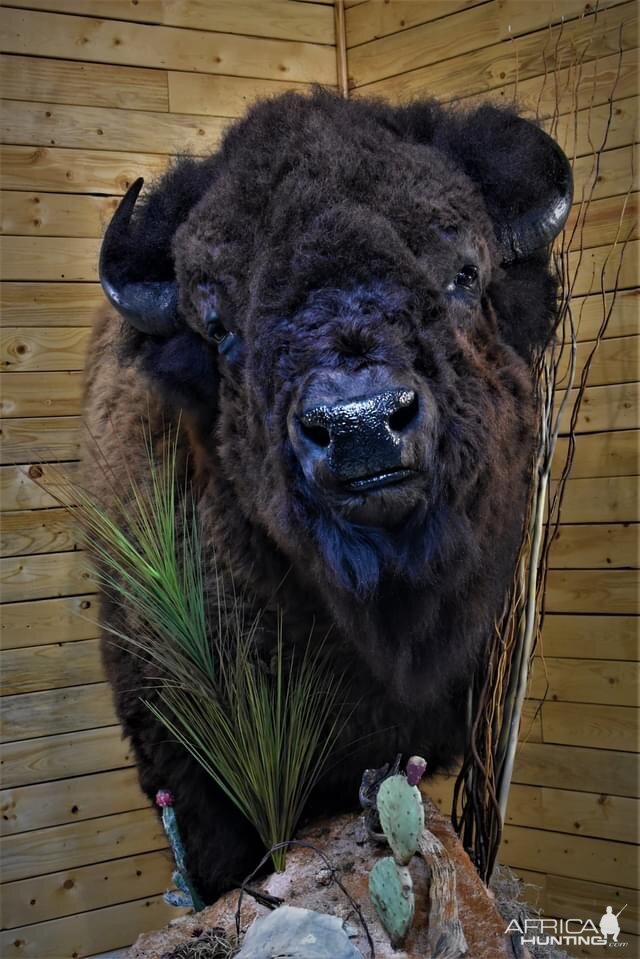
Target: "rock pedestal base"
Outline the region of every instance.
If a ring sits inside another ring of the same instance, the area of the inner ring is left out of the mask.
[[[344,886],[360,907],[375,947],[375,959],[433,959],[428,944],[429,912],[429,882],[426,867],[418,856],[411,863],[416,901],[415,919],[403,950],[394,950],[377,918],[368,894],[368,874],[376,859],[388,853],[388,849],[378,846],[365,837],[360,818],[356,815],[347,815],[311,824],[301,831],[298,838],[313,845],[324,854],[336,869]],[[441,841],[455,866],[459,915],[467,942],[469,959],[513,959],[514,953],[510,940],[505,936],[506,923],[497,910],[492,895],[481,881],[448,821],[426,800],[427,827]],[[286,871],[275,873],[255,884],[255,888],[283,900],[285,904],[333,914],[343,920],[354,933],[352,941],[366,959],[371,955],[367,937],[352,905],[331,878],[321,858],[310,848],[294,846],[288,853]],[[176,948],[212,928],[220,928],[233,937],[239,893],[234,890],[200,913],[175,919],[165,929],[141,936],[127,954],[127,959],[161,959]],[[245,894],[242,901],[241,928],[244,933],[256,918],[270,911]]]

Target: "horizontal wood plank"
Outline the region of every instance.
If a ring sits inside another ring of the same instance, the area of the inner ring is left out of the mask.
[[[2,47],[8,53],[117,64],[219,74],[336,84],[335,52],[331,46],[295,41],[288,41],[119,21],[35,11],[4,8],[0,22]]]
[[[96,862],[163,849],[167,844],[162,824],[151,807],[103,817],[4,837],[0,840],[3,860],[3,878],[5,882],[85,865]]]
[[[579,204],[572,208],[566,227],[571,250],[585,249],[616,242],[626,238],[638,239],[638,193],[633,193],[628,198],[626,194],[595,200],[581,208]]]
[[[3,788],[39,783],[134,765],[130,745],[123,740],[120,725],[90,730],[43,737],[4,745],[0,760]]]
[[[17,928],[0,934],[0,951],[5,959],[40,959],[44,956],[54,956],[66,959],[79,959],[130,945],[140,933],[159,929],[181,914],[179,910],[165,903],[162,896],[137,900],[67,917]]]
[[[226,117],[241,117],[253,103],[260,99],[277,96],[290,90],[299,93],[307,93],[311,88],[306,84],[287,81],[271,81],[249,77],[232,77],[170,71],[168,74],[169,108],[171,112],[195,115]]]
[[[398,0],[388,4],[369,0],[346,10],[345,20],[347,45],[350,56],[352,47],[438,19],[446,17],[471,7],[483,0]]]
[[[596,875],[602,882],[627,886],[634,886],[636,871],[635,861],[636,851],[632,844],[623,843],[578,836],[570,836],[549,831],[537,830],[507,824],[504,830],[501,852],[501,860],[515,867],[548,871],[574,878],[588,880]]]
[[[0,373],[0,386],[2,393],[0,408],[2,415],[10,418],[49,415],[80,415],[83,386],[83,376],[81,372],[62,371],[49,373]]]
[[[637,664],[614,660],[586,659],[582,653],[580,658],[557,658],[545,654],[544,659],[539,656],[534,658],[527,695],[538,700],[545,700],[543,707],[543,738],[547,705],[557,702],[566,702],[635,707],[639,703],[640,677]]]
[[[514,782],[601,794],[605,796],[623,796],[636,798],[640,797],[640,786],[637,775],[637,759],[632,753],[619,751],[547,743],[521,742],[518,747],[514,769]]]
[[[634,477],[609,477],[589,479],[569,479],[566,484],[564,497],[562,502],[561,521],[568,524],[583,523],[633,523],[640,519],[640,504],[638,500],[638,479]],[[555,492],[555,482],[550,487]]]
[[[68,510],[62,508],[46,510],[9,512],[4,515],[0,532],[0,556],[4,557],[42,553],[65,552],[80,548],[79,531],[72,515]]]
[[[4,512],[44,509],[72,503],[74,499],[73,484],[80,482],[80,467],[78,462],[65,463],[56,463],[34,462],[36,463],[4,466],[0,467],[0,490]]]
[[[7,235],[62,237],[81,237],[100,238],[119,202],[118,197],[98,197],[85,195],[25,192],[21,191],[3,191],[0,198],[0,232]]]
[[[89,560],[84,552],[69,552],[0,559],[0,584],[3,602],[8,602],[65,596],[89,593],[94,585]]]
[[[576,444],[570,474],[573,479],[614,476],[628,476],[637,475],[640,471],[638,460],[638,450],[640,446],[640,436],[637,430],[618,430],[604,433],[585,434],[580,437],[580,441]],[[568,452],[568,438],[559,438],[552,464],[552,478],[558,479],[565,463]]]
[[[577,341],[596,340],[604,319],[608,317],[604,336],[621,337],[637,334],[638,330],[639,292],[636,288],[628,290],[620,290],[602,295],[595,294],[590,296],[572,297],[571,309],[576,329]]]
[[[638,891],[627,887],[565,877],[518,869],[517,874],[527,885],[524,890],[527,900],[538,906],[545,915],[566,918],[591,919],[598,918],[602,911],[603,903],[612,904],[616,913],[626,906],[619,918],[620,928],[626,933],[635,933],[640,932]]]
[[[16,145],[2,145],[0,149],[0,185],[1,189],[118,195],[123,195],[134,180],[141,175],[148,182],[165,172],[169,157],[161,155],[119,152],[104,150],[78,150],[56,147],[32,147]]]
[[[95,281],[97,276],[100,241],[96,239],[82,238],[66,238],[63,243],[56,237],[25,236],[0,236],[1,276],[3,280]]]
[[[0,297],[2,304],[4,322],[9,326],[31,327],[80,326],[91,326],[97,309],[105,305],[105,298],[99,283],[28,283],[3,283],[0,287]]]
[[[215,151],[229,122],[226,118],[195,116],[171,112],[146,112],[139,110],[121,110],[96,106],[60,105],[53,103],[26,103],[20,100],[3,100],[1,104],[0,130],[4,143],[34,146],[56,146],[84,150],[139,151],[144,153],[171,154],[186,152],[196,155],[208,155]]]
[[[638,820],[639,800],[625,797],[603,796],[599,794],[514,783],[510,789],[506,821],[510,824],[572,835],[588,836],[629,843],[636,838],[637,830],[634,825]],[[439,776],[426,782],[422,789],[438,806],[444,814],[448,814],[452,804],[454,776]]]
[[[550,570],[547,581],[546,608],[549,612],[586,613],[638,614],[640,610],[637,589],[637,572],[633,570]]]
[[[636,754],[638,743],[638,710],[634,707],[572,703],[558,703],[549,701],[544,704],[542,711],[543,737],[545,743],[552,743],[603,750],[621,750]]]
[[[82,370],[84,367],[87,349],[91,332],[89,328],[68,327],[42,328],[29,328],[24,330],[19,328],[5,327],[0,333],[0,369],[13,372],[26,371],[49,371]]]
[[[124,812],[149,806],[149,801],[140,788],[135,767],[128,768],[2,790],[0,794],[0,834],[6,835]]]
[[[603,339],[598,343],[591,341],[577,343],[574,362],[574,383],[577,384],[587,364],[589,368],[587,379],[587,385],[595,386],[637,381],[640,377],[640,337],[623,336]],[[571,349],[564,349],[558,372],[557,385],[564,388],[567,384],[571,360]]]
[[[81,451],[80,417],[35,417],[32,418],[0,420],[0,464],[5,465],[22,463],[30,457],[45,462],[53,462],[78,459]]]
[[[131,8],[131,0],[100,0],[100,15],[104,18],[127,21],[133,19],[143,23],[158,24],[228,33],[330,44],[334,44],[334,29],[331,9],[316,3],[305,6],[280,0],[238,0],[232,4],[225,0],[184,0],[178,4],[173,0],[136,0],[135,9]],[[14,6],[63,13],[96,16],[95,0],[16,0]]]
[[[165,851],[149,852],[104,863],[68,869],[42,876],[6,883],[2,886],[5,921],[13,927],[57,918],[161,893],[172,886],[171,876],[172,870],[171,858]]]
[[[640,177],[634,159],[634,148],[629,146],[605,150],[597,162],[594,154],[577,158],[572,164],[574,179],[574,197],[576,204],[625,194],[636,191],[640,188]],[[591,291],[576,287],[573,293],[577,295]],[[625,285],[637,286],[637,275],[636,279]],[[576,253],[573,260],[577,259]]]
[[[167,73],[163,70],[158,70],[27,56],[11,56],[5,54],[0,61],[0,86],[5,97],[16,100],[76,105],[83,104],[93,106],[155,111],[167,111],[169,107]]]
[[[2,741],[13,741],[107,726],[112,726],[118,721],[113,707],[111,689],[107,683],[93,683],[87,686],[71,686],[61,689],[52,689],[19,695],[5,696],[0,700],[0,718],[2,722]]]
[[[0,633],[1,645],[4,650],[29,648],[46,645],[95,639],[100,631],[97,624],[99,603],[97,596],[92,594],[78,596],[3,604],[0,619]]]
[[[3,653],[1,694],[29,693],[39,690],[56,690],[67,687],[98,683],[104,680],[104,670],[102,666],[98,638],[57,644],[53,643],[22,649],[8,649]]]
[[[563,568],[597,568],[608,569],[638,567],[640,536],[638,524],[619,524],[614,525],[606,524],[581,525],[567,524],[560,527],[553,541],[550,556],[550,568],[558,569]]]
[[[589,387],[584,392],[576,423],[576,434],[616,430],[637,430],[640,426],[640,388],[635,382],[617,385]],[[577,390],[573,388],[561,424],[561,431],[566,432],[569,423],[570,413],[577,396]],[[562,394],[558,393],[556,400],[556,411],[562,399]]]
[[[594,659],[613,659],[633,661],[640,659],[640,638],[637,621],[634,617],[620,616],[550,614],[545,617],[542,636],[542,654],[546,656]]]

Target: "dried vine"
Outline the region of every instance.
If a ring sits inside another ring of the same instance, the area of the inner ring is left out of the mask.
[[[511,589],[470,688],[468,704],[468,748],[454,787],[452,821],[483,879],[489,881],[499,851],[529,675],[534,655],[542,656],[540,637],[545,613],[545,595],[550,552],[561,521],[563,499],[575,452],[575,433],[594,354],[606,332],[614,308],[625,247],[630,235],[622,236],[629,191],[624,201],[615,237],[608,250],[598,276],[592,274],[589,294],[600,294],[601,317],[598,331],[577,377],[577,334],[586,298],[582,300],[578,317],[574,317],[573,296],[578,276],[584,268],[584,229],[600,173],[602,153],[606,150],[614,112],[614,101],[622,67],[622,35],[618,35],[618,67],[608,96],[608,113],[601,138],[595,144],[592,120],[598,69],[592,70],[591,89],[584,82],[583,66],[590,44],[599,33],[600,18],[596,14],[590,42],[574,54],[564,87],[560,86],[558,69],[552,75],[551,111],[545,117],[543,105],[550,81],[548,61],[558,65],[563,32],[560,27],[551,56],[543,52],[544,75],[537,99],[536,116],[559,141],[575,165],[578,142],[580,105],[588,100],[586,136],[592,152],[592,169],[574,202],[574,213],[553,251],[552,260],[559,284],[559,306],[554,338],[548,349],[534,358],[533,369],[539,418],[536,448],[521,545]],[[560,431],[567,437],[566,450],[557,481],[552,482],[552,465]],[[620,256],[610,295],[607,291],[607,271],[614,255]],[[560,136],[561,105],[568,96],[570,104],[564,138]]]

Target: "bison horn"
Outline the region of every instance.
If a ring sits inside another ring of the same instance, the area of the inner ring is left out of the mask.
[[[133,327],[143,333],[166,337],[172,334],[177,328],[177,306],[178,302],[177,285],[175,281],[132,281],[116,266],[122,259],[129,233],[131,217],[139,194],[144,182],[143,178],[138,178],[129,188],[119,205],[107,229],[102,243],[99,262],[99,273],[101,285],[108,300]]]
[[[573,201],[573,179],[572,170],[567,157],[555,141],[541,130],[541,135],[547,140],[550,148],[550,164],[553,169],[553,190],[551,196],[508,223],[499,224],[497,228],[497,237],[503,253],[503,262],[508,263],[527,257],[537,250],[549,245],[562,230],[567,219]]]

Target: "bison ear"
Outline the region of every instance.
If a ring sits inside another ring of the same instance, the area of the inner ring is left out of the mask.
[[[455,157],[467,173],[481,188],[488,211],[491,215],[505,264],[526,258],[548,246],[562,230],[569,213],[573,197],[573,178],[569,161],[557,143],[537,125],[520,117],[511,109],[486,104],[471,112],[453,112],[441,123],[435,126],[433,144]]]

